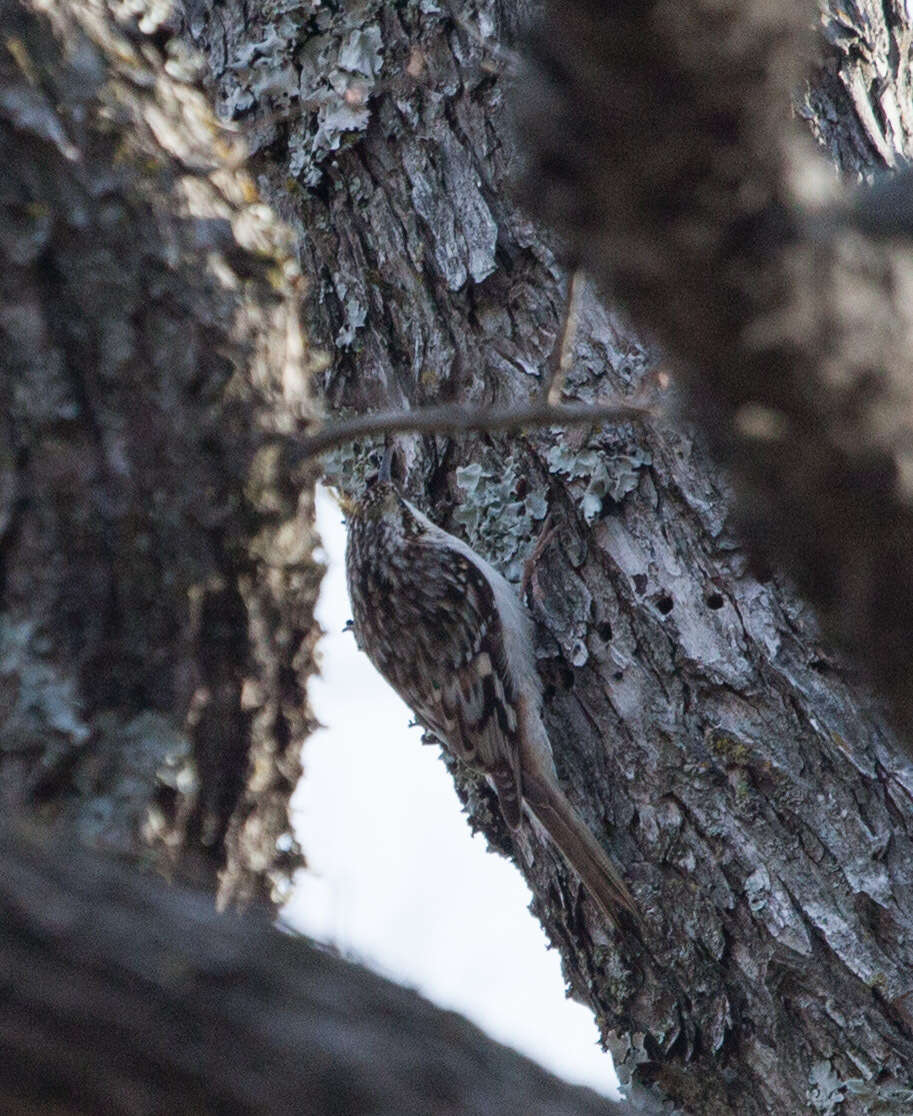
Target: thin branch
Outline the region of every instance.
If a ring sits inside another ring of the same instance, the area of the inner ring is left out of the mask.
[[[550,404],[559,404],[568,372],[572,361],[579,317],[579,304],[585,276],[581,269],[575,268],[571,276],[566,299],[564,318],[560,337],[554,353],[550,379],[544,386],[543,395]]]
[[[385,433],[455,434],[469,432],[518,430],[529,427],[586,425],[612,421],[641,421],[655,416],[655,410],[643,406],[615,403],[595,404],[552,404],[544,399],[525,406],[484,409],[468,409],[459,404],[448,404],[411,410],[394,410],[374,413],[328,423],[303,437],[297,446],[292,449],[290,464],[294,465],[360,437]]]

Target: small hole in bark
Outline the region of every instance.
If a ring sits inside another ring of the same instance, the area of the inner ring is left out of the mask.
[[[607,494],[602,499],[600,510],[600,518],[605,518],[613,516],[619,516],[622,509],[622,503]]]
[[[719,593],[713,592],[708,595],[706,599],[707,607],[713,610],[716,610],[722,607],[724,603],[724,599]]]
[[[608,621],[603,621],[597,625],[596,630],[600,638],[605,642],[609,642],[613,636],[613,631],[611,625]]]
[[[773,568],[761,560],[756,559],[752,564],[752,571],[756,579],[761,585],[765,585],[772,581],[773,577]]]
[[[647,586],[647,576],[641,573],[639,574],[635,574],[633,578],[633,582],[635,590],[638,595],[642,595],[646,590]]]
[[[614,681],[619,682],[623,679],[623,671],[619,670],[614,672],[612,676]]]
[[[674,603],[671,597],[667,594],[663,594],[657,601],[657,607],[662,615],[668,615],[672,610],[674,606]]]

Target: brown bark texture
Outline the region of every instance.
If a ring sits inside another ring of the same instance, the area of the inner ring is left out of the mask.
[[[497,1116],[510,1111],[555,1116],[620,1116],[626,1109],[582,1088],[565,1084],[456,1015],[433,1006],[416,994],[301,939],[278,932],[261,916],[218,916],[209,895],[171,886],[101,856],[1,826],[0,831],[0,980],[0,1111],[17,1116],[164,1113],[229,1116],[259,1113],[289,1116]]]
[[[309,719],[304,689],[316,633],[312,612],[321,568],[311,557],[312,489],[276,472],[277,442],[301,425],[308,412],[308,358],[298,323],[301,274],[289,255],[289,234],[256,195],[235,138],[217,124],[198,85],[199,61],[148,12],[143,18],[93,0],[37,9],[2,0],[0,4],[0,258],[0,799],[5,814],[22,807],[67,827],[77,838],[200,883],[226,900],[267,899],[298,862],[286,807],[300,770],[299,747]]]
[[[787,578],[791,572],[905,715],[911,577],[901,449],[906,428],[909,251],[881,205],[852,202],[790,122],[790,96],[811,71],[799,110],[841,167],[860,174],[897,162],[909,139],[909,21],[900,3],[823,6],[817,54],[809,44],[813,7],[758,0],[554,4],[531,52],[539,73],[521,80],[518,97],[536,148],[521,157],[508,104],[529,9],[511,0],[300,7],[187,0],[186,31],[206,52],[220,111],[248,129],[263,187],[298,233],[300,258],[313,281],[308,328],[333,355],[323,383],[328,407],[341,413],[460,400],[469,405],[525,403],[542,388],[562,319],[568,280],[552,239],[513,203],[510,187],[519,179],[600,279],[609,279],[640,324],[676,358],[674,383],[696,386],[708,436],[664,417],[673,395],[659,350],[584,283],[566,397],[653,400],[654,421],[481,437],[404,439],[410,495],[516,580],[549,511],[558,529],[540,556],[530,588],[547,696],[546,718],[563,785],[625,873],[649,926],[644,944],[601,923],[552,850],[526,831],[512,844],[485,786],[455,770],[472,822],[514,857],[536,893],[534,907],[563,958],[570,989],[592,1007],[620,1067],[691,1113],[904,1112],[913,1104],[913,768],[903,743],[832,646]],[[731,485],[709,454],[711,446],[733,466],[743,514],[783,568],[752,561],[733,522]],[[357,487],[377,445],[366,440],[326,458],[328,477]]]

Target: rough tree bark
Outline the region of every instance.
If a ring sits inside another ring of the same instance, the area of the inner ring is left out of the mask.
[[[296,430],[308,413],[308,363],[298,324],[300,273],[288,255],[289,235],[263,204],[201,93],[189,52],[148,17],[142,30],[130,16],[119,23],[105,4],[52,5],[41,19],[10,0],[2,0],[0,59],[0,337],[0,718],[0,792],[5,813],[22,806],[67,826],[82,839],[219,891],[222,900],[273,899],[273,888],[298,862],[286,808],[300,770],[298,752],[308,719],[304,687],[317,634],[312,612],[321,568],[312,558],[312,484],[299,487],[275,469],[276,452],[261,448],[264,437]]]
[[[647,425],[606,424],[592,431],[409,441],[409,487],[417,501],[516,578],[548,509],[560,529],[540,560],[531,591],[548,691],[547,719],[561,776],[578,806],[623,866],[650,927],[645,949],[603,927],[551,851],[526,833],[511,850],[536,894],[534,908],[562,953],[570,986],[593,1008],[620,1065],[694,1113],[906,1111],[913,1096],[913,923],[913,767],[879,712],[820,636],[815,618],[778,573],[753,568],[730,522],[728,485],[694,432],[657,420]],[[336,8],[188,2],[188,34],[206,50],[221,110],[246,124],[260,159],[261,184],[299,232],[301,260],[314,281],[310,329],[333,354],[323,385],[328,405],[340,411],[461,400],[475,404],[525,401],[540,388],[561,319],[567,279],[549,240],[509,200],[518,157],[505,102],[523,4],[502,0],[449,5],[378,3]],[[743,95],[738,70],[749,77],[754,113],[763,121],[786,119],[801,8],[725,3],[582,6],[600,43],[622,22],[614,72],[626,116],[611,134],[616,142],[640,131],[639,165],[630,144],[622,188],[608,157],[586,162],[604,119],[565,132],[585,170],[609,180],[601,193],[564,198],[583,213],[577,227],[600,229],[597,212],[628,190],[648,211],[669,150],[687,163],[689,138],[676,135],[675,103],[690,100],[704,51],[730,62],[711,108]],[[889,163],[907,142],[909,26],[901,4],[826,8],[823,56],[803,109],[834,156],[853,171]],[[583,291],[569,397],[664,395],[661,358],[588,288]],[[505,851],[511,844],[485,788],[457,771],[472,822]],[[636,282],[671,263],[633,233],[619,274]],[[732,117],[711,111],[703,122],[719,138],[720,175],[739,182],[746,162],[730,163]],[[357,484],[373,447],[362,443],[329,459],[327,472],[342,485]],[[683,249],[699,257],[701,221],[687,221],[688,207],[713,210],[714,197],[676,196]],[[663,309],[680,327],[702,293],[698,286]],[[693,268],[663,274],[667,290],[707,278]],[[582,41],[572,39],[557,78],[583,64]],[[740,230],[763,253],[765,225]],[[737,330],[739,303],[714,307]],[[702,147],[690,182],[716,155]],[[659,195],[653,224],[663,223],[669,196]],[[861,316],[846,306],[843,332]],[[595,103],[611,114],[608,88]]]

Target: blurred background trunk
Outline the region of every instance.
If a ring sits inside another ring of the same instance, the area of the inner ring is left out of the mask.
[[[5,813],[26,807],[87,842],[216,892],[222,901],[273,900],[299,860],[286,809],[300,771],[299,747],[308,719],[305,685],[317,632],[312,616],[321,569],[312,557],[312,485],[278,474],[268,443],[302,425],[309,409],[308,359],[298,324],[301,278],[288,253],[289,235],[261,202],[195,84],[197,63],[150,20],[145,34],[98,5],[57,5],[41,20],[12,0],[4,0],[0,148],[4,184],[0,215],[2,354],[0,452],[0,710],[0,789]]]
[[[426,1116],[431,1111],[463,1116],[482,1116],[494,1112],[546,1112],[553,1116],[618,1116],[627,1110],[586,1089],[566,1084],[454,1014],[306,940],[278,932],[262,917],[217,916],[209,896],[172,886],[96,855],[0,822],[0,971],[5,985],[0,1009],[0,1106],[10,1116],[186,1112],[224,1116],[255,1113]]]

